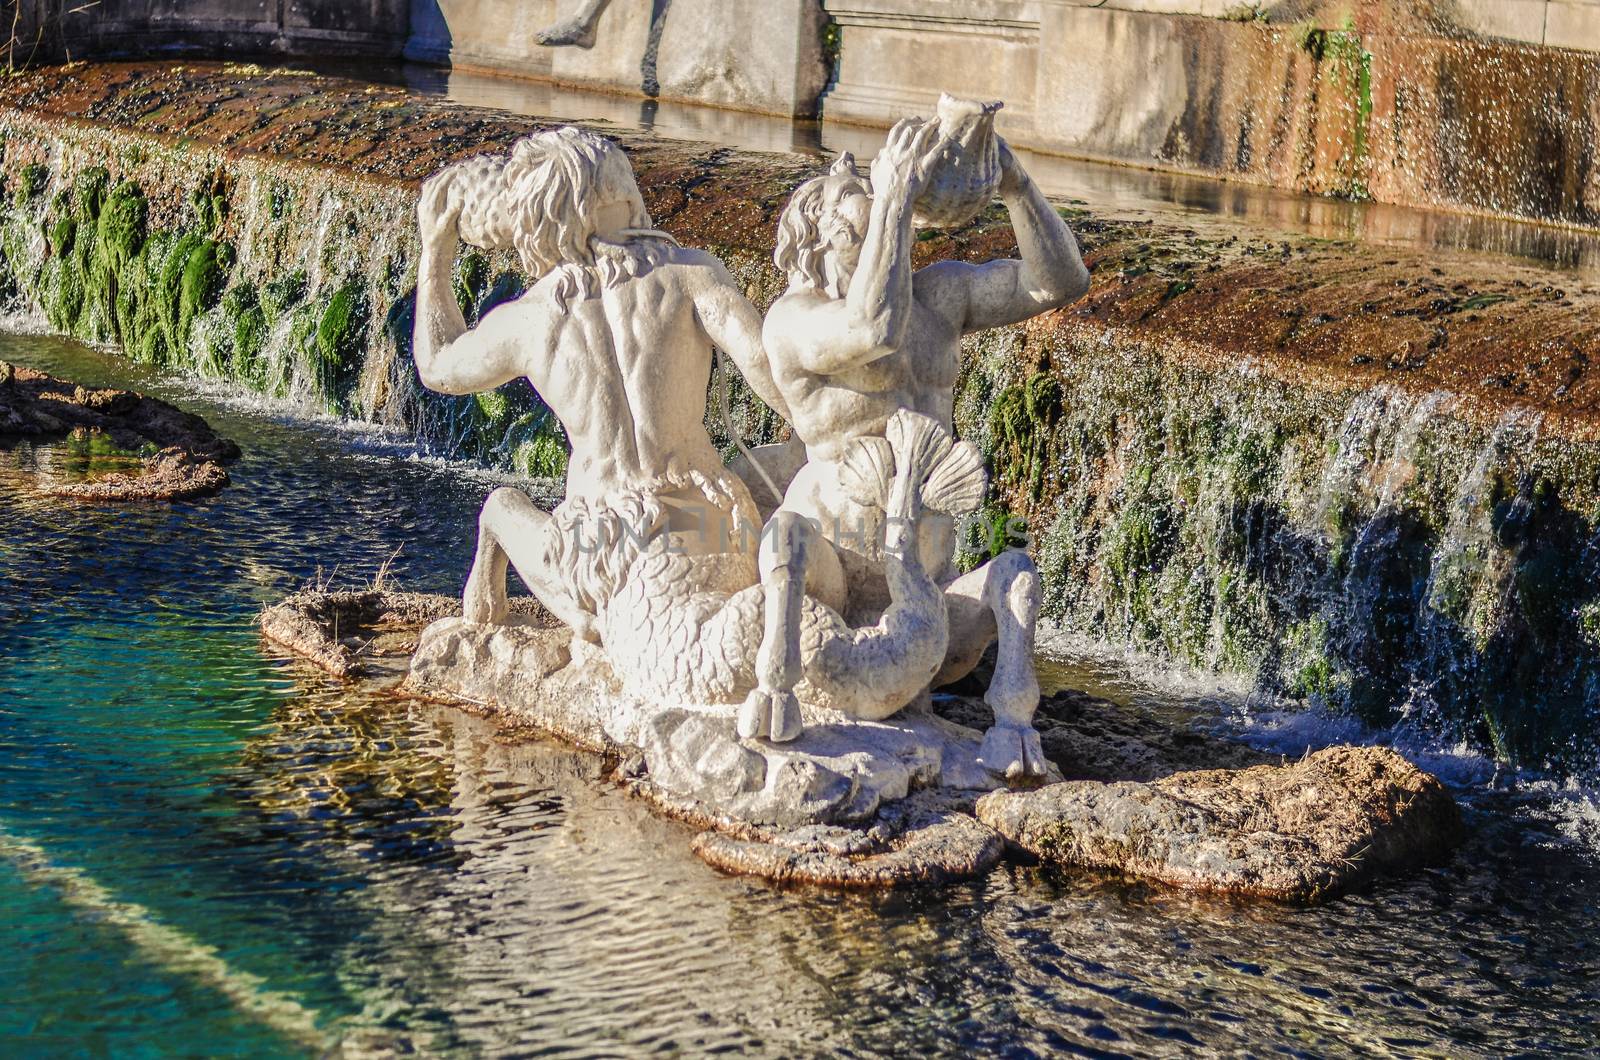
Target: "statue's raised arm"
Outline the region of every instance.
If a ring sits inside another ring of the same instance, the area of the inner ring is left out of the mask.
[[[1021,256],[1020,260],[1005,259],[974,265],[949,261],[930,266],[919,272],[918,282],[926,288],[929,301],[945,304],[951,312],[963,309],[959,322],[963,334],[1013,324],[1078,300],[1088,289],[1090,280],[1076,237],[1055,208],[1047,200],[1002,138],[996,137],[1001,176],[998,191],[1008,211]]]

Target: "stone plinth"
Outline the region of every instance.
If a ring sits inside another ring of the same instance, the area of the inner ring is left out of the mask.
[[[810,116],[827,77],[821,54],[821,11],[818,0],[765,0],[757,5],[739,0],[677,0],[667,5],[615,0],[600,17],[593,46],[544,47],[537,41],[539,31],[576,10],[576,0],[441,0],[413,5],[412,34],[405,50],[407,58],[562,82],[606,91],[676,100],[786,116]]]
[[[915,707],[883,722],[867,722],[807,712],[807,728],[799,739],[782,744],[736,736],[734,706],[644,702],[627,694],[599,649],[572,640],[566,627],[528,623],[499,627],[473,626],[448,618],[424,629],[413,658],[406,688],[420,694],[470,703],[590,750],[637,761],[632,771],[660,802],[693,816],[751,826],[859,825],[873,820],[880,808],[921,789],[991,790],[1000,782],[976,762],[981,734]]]

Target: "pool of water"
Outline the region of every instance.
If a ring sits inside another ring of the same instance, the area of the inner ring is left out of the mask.
[[[608,787],[591,758],[546,743],[502,743],[488,724],[456,711],[353,690],[263,648],[253,624],[260,607],[311,580],[361,583],[385,560],[407,588],[456,592],[469,560],[475,510],[493,482],[460,469],[421,462],[372,436],[243,406],[60,339],[0,336],[0,357],[88,383],[143,386],[197,410],[245,450],[224,493],[191,503],[120,507],[39,499],[25,462],[55,466],[50,448],[0,449],[0,925],[0,980],[8,985],[0,1032],[12,1055],[382,1055],[407,1048],[437,1055],[593,1055],[730,1050],[787,1055],[1127,1055],[1223,1053],[1494,1055],[1600,1049],[1600,911],[1594,849],[1511,793],[1465,787],[1471,839],[1451,865],[1313,910],[1217,901],[1044,868],[1009,865],[969,885],[877,896],[782,890],[717,874],[688,853],[689,832]],[[1145,710],[1132,677],[1070,660],[1055,663],[1053,680],[1106,690]],[[1173,692],[1165,709],[1204,710]]]
[[[1023,151],[1018,151],[1028,170],[1049,195],[1086,202],[1101,217],[1192,224],[1205,236],[1244,230],[1258,235],[1291,233],[1338,240],[1356,240],[1400,248],[1472,252],[1546,266],[1587,279],[1600,278],[1600,232],[1382,203],[1360,203],[1193,175]],[[635,99],[547,83],[428,66],[343,63],[325,67],[331,72],[400,84],[423,93],[441,95],[464,104],[569,121],[598,120],[671,138],[721,144],[744,149],[832,156],[841,151],[852,151],[863,164],[883,145],[885,131],[837,122],[786,119],[689,104]]]

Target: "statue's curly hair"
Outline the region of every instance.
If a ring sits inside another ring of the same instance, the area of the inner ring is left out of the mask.
[[[629,244],[619,245],[597,239],[594,213],[603,166],[612,158],[626,160],[619,147],[598,134],[570,126],[525,136],[514,143],[503,176],[513,219],[513,244],[524,266],[536,280],[554,272],[557,278],[553,297],[562,311],[573,297],[594,293],[596,280],[608,287],[653,268],[677,243],[665,233],[654,231],[647,213],[632,219]]]
[[[860,181],[852,154],[844,152],[835,162],[827,174],[807,180],[795,190],[781,215],[773,261],[784,272],[790,285],[822,290],[827,284],[823,264],[828,248],[821,236],[820,221],[824,206],[824,194],[831,180],[845,175]]]

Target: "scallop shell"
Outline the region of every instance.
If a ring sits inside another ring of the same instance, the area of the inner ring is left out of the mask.
[[[998,101],[986,103],[958,98],[945,93],[940,98],[935,119],[941,126],[942,149],[914,206],[913,221],[917,227],[953,228],[966,224],[993,200],[1001,177],[998,142],[994,128],[995,113],[1004,105]]]

